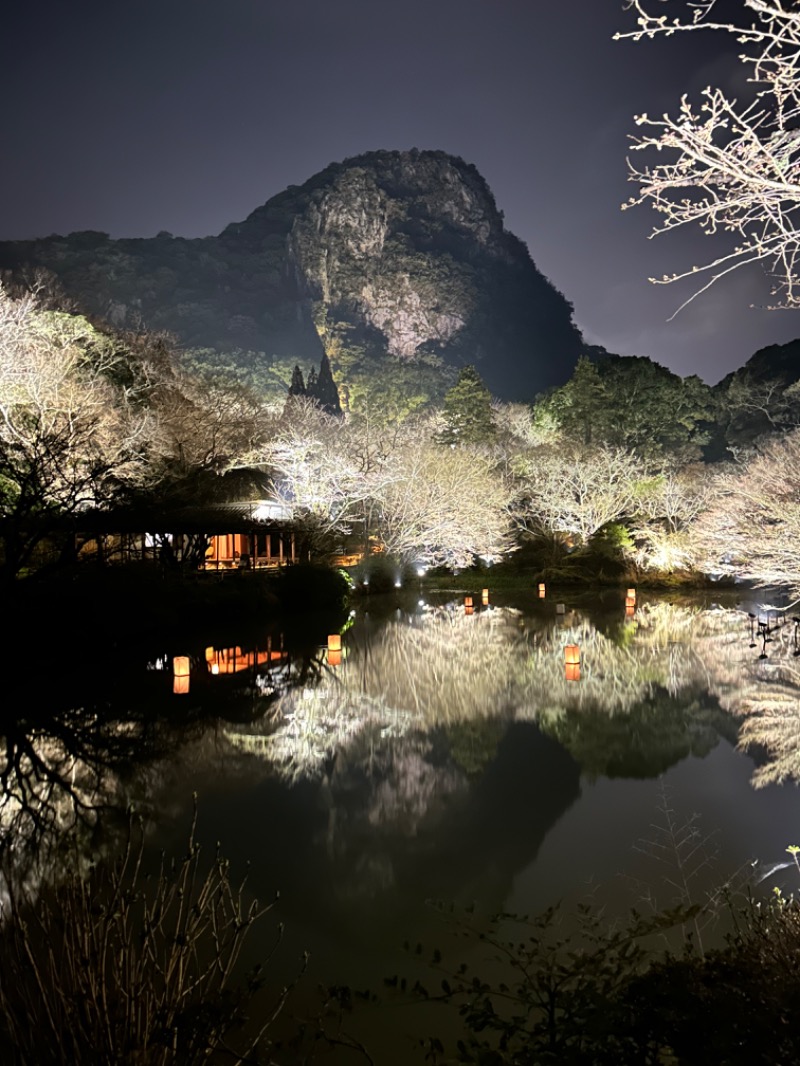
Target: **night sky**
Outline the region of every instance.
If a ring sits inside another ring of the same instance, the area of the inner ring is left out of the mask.
[[[611,41],[613,32],[633,25],[620,0],[282,0],[140,0],[135,4],[106,0],[40,0],[6,13],[0,43],[2,162],[0,169],[0,239],[19,239],[95,228],[117,237],[152,236],[162,230],[187,237],[215,234],[291,184],[299,184],[328,164],[373,149],[441,148],[476,165],[492,189],[509,229],[527,243],[535,263],[574,304],[576,321],[587,340],[623,354],[647,355],[680,374],[698,373],[711,383],[744,362],[758,347],[800,337],[800,313],[753,310],[749,305],[767,301],[768,286],[758,271],[736,274],[670,322],[666,321],[690,290],[649,285],[646,278],[691,265],[716,252],[712,240],[687,232],[647,241],[655,215],[647,208],[621,213],[620,204],[635,188],[626,181],[625,155],[634,113],[673,110],[681,92],[713,83],[736,89],[735,44],[706,35],[637,44]]]

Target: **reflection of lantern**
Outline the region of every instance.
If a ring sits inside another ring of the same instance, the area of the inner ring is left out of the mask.
[[[571,663],[565,663],[565,681],[580,681],[581,675],[581,669],[579,664]]]
[[[580,665],[580,649],[578,645],[574,644],[567,644],[564,649],[564,658],[566,664],[575,665]]]
[[[328,636],[327,648],[329,652],[341,652],[341,634],[333,634]]]
[[[631,618],[635,616],[635,604],[628,604],[626,600],[625,614],[627,618]]]
[[[540,583],[538,586],[538,594],[539,598],[545,598],[546,592],[546,587],[544,583]]]
[[[482,605],[489,605],[489,589],[485,587],[482,591]]]
[[[178,656],[173,658],[173,672],[174,676],[173,691],[174,694],[189,694],[190,672],[190,662],[189,657],[183,656]]]
[[[473,598],[470,596],[464,598],[464,604],[465,614],[473,614],[474,610],[473,605]]]
[[[327,664],[332,667],[339,666],[342,661],[342,654],[341,650],[328,650],[327,655]]]

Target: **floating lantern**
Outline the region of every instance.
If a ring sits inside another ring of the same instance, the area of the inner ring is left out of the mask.
[[[564,654],[565,664],[572,665],[580,665],[580,649],[578,645],[574,644],[567,644],[564,649]]]
[[[565,663],[565,681],[580,681],[581,677],[581,669],[579,664],[569,663]]]
[[[190,661],[188,656],[178,656],[173,658],[173,672],[174,676],[173,691],[174,694],[188,694],[190,682]]]
[[[470,615],[474,613],[473,600],[474,599],[470,596],[464,598],[464,604],[465,614]]]
[[[544,583],[538,583],[538,597],[543,599],[546,595],[546,587]]]
[[[489,589],[485,587],[482,591],[482,603],[484,606],[489,604]]]
[[[635,615],[635,604],[628,604],[626,601],[625,614],[627,618],[633,618]]]
[[[627,604],[627,600],[631,600],[635,606],[636,598],[636,588],[628,588],[626,595],[626,606]]]
[[[327,649],[330,652],[341,651],[341,634],[333,634],[328,636]]]
[[[636,606],[636,601],[635,597],[627,596],[625,601],[626,613],[632,613]]]

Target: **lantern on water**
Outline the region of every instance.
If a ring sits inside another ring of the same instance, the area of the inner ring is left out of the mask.
[[[626,607],[628,604],[628,600],[631,600],[635,606],[636,600],[636,588],[628,588],[626,595]]]
[[[190,681],[190,661],[188,656],[177,656],[173,658],[173,673],[174,677],[173,688],[173,694],[188,694]]]
[[[636,605],[636,600],[635,596],[626,595],[625,605],[626,609],[634,609]]]
[[[489,604],[489,589],[485,587],[482,591],[482,603],[484,606]]]
[[[327,664],[333,667],[341,665],[342,659],[342,654],[341,650],[328,650],[327,655]]]
[[[464,604],[465,614],[470,615],[474,613],[473,600],[474,599],[470,596],[464,598]]]
[[[565,681],[580,681],[581,675],[581,669],[579,664],[569,663],[565,663]]]
[[[538,588],[538,598],[545,598],[546,592],[546,587],[544,583],[539,583]]]
[[[580,665],[580,649],[578,645],[574,644],[567,644],[564,649],[564,656],[565,664],[570,665]]]
[[[328,652],[332,652],[341,651],[341,634],[332,634],[328,636],[327,648]]]

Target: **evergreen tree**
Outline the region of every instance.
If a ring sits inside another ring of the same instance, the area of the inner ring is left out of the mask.
[[[314,389],[312,393],[311,381],[309,377],[308,393],[315,398],[324,411],[333,415],[342,415],[342,410],[338,390],[332,375],[330,364],[327,354],[324,354],[321,361],[319,374],[314,383]]]
[[[491,405],[492,395],[473,366],[467,366],[461,371],[457,382],[445,395],[443,411],[445,423],[445,428],[440,437],[441,443],[453,445],[468,443],[481,443],[491,441],[496,436],[496,427]]]
[[[299,365],[295,365],[292,375],[291,381],[288,393],[289,396],[303,396],[307,395],[307,391],[302,372]]]

